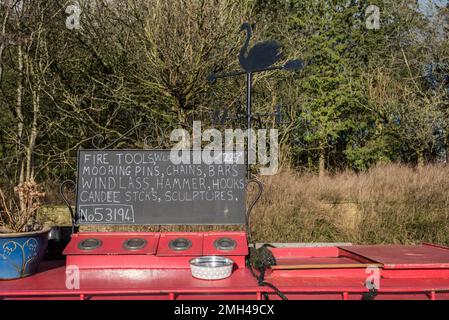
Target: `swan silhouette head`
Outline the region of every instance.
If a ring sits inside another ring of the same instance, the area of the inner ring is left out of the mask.
[[[239,32],[243,32],[243,31],[247,30],[251,32],[255,25],[254,24],[250,24],[246,22],[242,24],[240,28]]]

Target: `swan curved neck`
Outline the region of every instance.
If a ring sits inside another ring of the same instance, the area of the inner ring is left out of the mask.
[[[240,57],[242,60],[245,56],[245,52],[246,53],[248,48],[250,39],[252,35],[252,31],[250,26],[246,26],[245,28],[246,34],[246,39],[243,47],[241,48],[240,53]]]

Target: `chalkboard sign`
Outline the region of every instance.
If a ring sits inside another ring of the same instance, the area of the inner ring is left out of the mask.
[[[242,160],[245,155],[241,152],[214,153],[214,159],[222,159],[221,163],[211,163],[197,158],[199,151],[185,152],[191,161],[175,164],[170,157],[170,150],[79,150],[78,155],[77,199],[76,220],[78,224],[124,225],[138,225],[171,224],[182,225],[205,225],[244,224],[246,211],[245,200],[245,181],[246,169]]]

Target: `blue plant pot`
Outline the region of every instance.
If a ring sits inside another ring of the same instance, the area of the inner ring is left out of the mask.
[[[43,258],[47,249],[49,229],[46,229],[41,231],[22,233],[0,233],[0,280],[4,280],[22,278],[33,274],[37,272],[39,265]]]

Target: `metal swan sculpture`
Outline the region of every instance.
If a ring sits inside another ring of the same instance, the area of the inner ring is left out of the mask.
[[[239,32],[246,31],[246,40],[239,54],[239,60],[242,70],[220,73],[213,72],[207,76],[208,83],[214,83],[217,79],[237,76],[247,74],[251,74],[255,72],[260,72],[278,70],[293,71],[297,71],[305,67],[304,61],[298,59],[290,60],[281,65],[275,66],[274,64],[282,58],[281,46],[277,41],[271,40],[255,44],[251,49],[248,48],[252,33],[252,29],[249,23],[243,23]]]
[[[252,35],[252,29],[249,23],[243,23],[239,32],[246,31],[246,40],[243,47],[241,48],[239,56],[239,61],[241,66],[247,73],[267,68],[271,66],[281,59],[282,55],[280,51],[281,46],[276,40],[271,40],[255,44],[248,52],[249,42]]]

